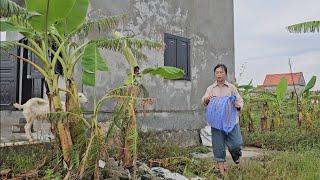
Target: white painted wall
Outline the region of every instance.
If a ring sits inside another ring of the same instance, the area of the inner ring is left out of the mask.
[[[6,41],[6,32],[0,32],[0,41]]]

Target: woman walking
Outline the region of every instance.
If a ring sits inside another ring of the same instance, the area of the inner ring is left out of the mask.
[[[239,159],[241,155],[241,147],[243,143],[239,123],[239,118],[237,112],[243,108],[243,99],[239,94],[235,86],[230,83],[226,81],[227,75],[227,67],[223,64],[218,64],[214,69],[214,83],[208,87],[203,97],[202,96],[202,101],[207,108],[207,116],[208,122],[211,126],[212,140],[212,145],[214,157],[214,160],[217,161],[218,167],[222,175],[225,175],[227,169],[225,165],[226,157],[226,153],[225,146],[227,146],[230,153],[234,162],[237,164],[239,163]]]

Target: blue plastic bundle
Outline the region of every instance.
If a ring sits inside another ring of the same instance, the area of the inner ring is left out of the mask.
[[[237,119],[238,113],[236,108],[234,105],[236,98],[235,96],[224,96],[222,97],[213,97],[210,101],[207,107],[206,114],[207,120],[209,125],[214,128],[221,130],[227,133],[231,132],[236,124],[237,123]]]

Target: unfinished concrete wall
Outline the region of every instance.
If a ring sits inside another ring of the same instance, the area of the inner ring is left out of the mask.
[[[297,92],[302,92],[304,90],[305,86],[303,85],[295,85],[295,87],[292,85],[288,85],[287,90],[289,92],[294,92],[294,90],[295,88]],[[266,89],[265,90],[273,92],[275,91],[277,86],[269,86],[264,88]]]
[[[89,18],[94,18],[124,13],[128,13],[129,17],[128,23],[123,24],[117,30],[127,34],[133,34],[137,37],[142,38],[148,38],[160,41],[163,41],[164,32],[192,39],[191,40],[191,81],[183,80],[166,80],[154,77],[148,77],[144,78],[144,84],[148,90],[151,97],[157,98],[156,104],[149,108],[155,112],[148,113],[146,117],[140,116],[139,121],[140,127],[145,130],[197,130],[205,126],[204,109],[200,100],[206,89],[213,81],[213,68],[218,63],[223,63],[227,65],[229,80],[234,81],[234,43],[233,0],[131,0],[124,0],[120,1],[106,0],[92,0],[90,9]],[[124,58],[120,54],[108,51],[101,51],[108,62],[110,71],[106,73],[98,73],[97,94],[99,98],[108,90],[121,84],[129,69],[129,66]],[[148,67],[164,66],[164,53],[160,52],[145,50],[144,52],[148,55],[149,59],[148,61],[139,62],[141,69]],[[92,89],[84,86],[84,92],[90,96]],[[110,111],[111,106],[106,105],[101,109],[106,112]]]

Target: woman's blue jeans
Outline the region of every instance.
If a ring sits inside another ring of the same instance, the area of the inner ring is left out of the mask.
[[[227,146],[229,151],[231,155],[238,155],[241,150],[243,142],[241,134],[240,129],[239,123],[237,123],[234,128],[230,133],[226,134],[224,131],[211,127],[212,137],[212,146],[213,150],[214,158],[217,162],[225,162],[226,160],[226,153],[225,146]]]

